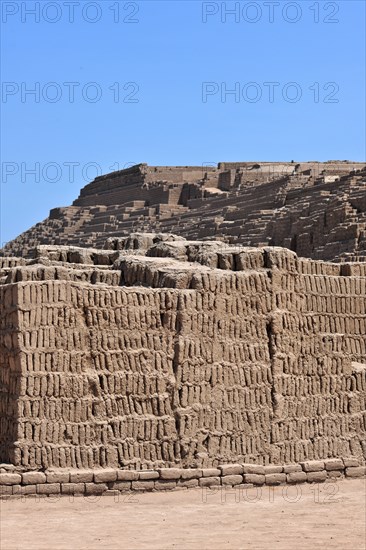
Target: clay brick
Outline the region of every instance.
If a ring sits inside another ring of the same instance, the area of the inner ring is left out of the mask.
[[[307,481],[310,482],[321,482],[326,480],[327,478],[327,472],[324,470],[320,471],[311,471],[307,472]]]
[[[100,495],[104,493],[108,490],[108,487],[106,483],[99,482],[97,483],[85,483],[85,494],[88,495]]]
[[[94,474],[94,482],[97,483],[103,483],[115,481],[117,480],[117,471],[112,469],[108,470],[107,469],[105,470],[95,471]]]
[[[288,474],[289,473],[298,472],[302,472],[302,468],[300,464],[287,464],[289,465],[284,465],[283,468],[284,473]]]
[[[259,474],[244,474],[243,479],[244,477],[244,482],[247,484],[259,485],[263,485],[265,482],[265,475]]]
[[[296,472],[291,472],[287,474],[287,482],[290,483],[302,483],[307,481],[307,473],[303,471],[294,471]]]
[[[356,467],[360,465],[358,459],[354,457],[351,457],[347,458],[343,458],[343,461],[344,465],[346,468],[351,467]]]
[[[154,489],[154,483],[156,483],[152,480],[147,480],[145,481],[132,481],[132,490],[143,491],[149,491]]]
[[[330,460],[325,460],[325,468],[327,471],[336,470],[344,470],[345,467],[343,461],[340,459],[328,459]]]
[[[355,478],[362,477],[366,475],[366,466],[359,466],[357,467],[350,467],[346,468],[346,476],[349,477]]]
[[[264,466],[264,472],[266,475],[269,474],[276,474],[281,473],[285,470],[283,470],[283,466],[277,465],[267,465],[269,466]]]
[[[84,494],[85,492],[85,483],[61,483],[61,490],[62,494]]]
[[[286,482],[286,474],[282,473],[273,473],[271,474],[266,474],[265,477],[265,484],[268,485],[279,485]]]
[[[221,478],[216,476],[212,476],[214,477],[203,477],[199,479],[199,486],[203,487],[214,486],[219,486]]]
[[[88,470],[82,471],[83,470],[76,472],[70,472],[70,482],[73,483],[88,483],[93,481],[94,477],[94,473],[92,470],[86,471]]]
[[[318,461],[312,461],[302,462],[300,463],[302,467],[305,472],[316,472],[321,471],[325,469],[324,461],[320,461],[316,460]]]
[[[68,483],[70,478],[70,473],[68,472],[46,472],[47,482],[48,483]]]
[[[218,467],[221,471],[221,475],[224,476],[239,475],[243,473],[243,466],[239,464],[230,464],[228,465],[219,465],[219,467]]]
[[[199,479],[201,476],[202,478],[202,470],[198,469],[182,469],[182,470],[181,478],[184,480]]]
[[[148,470],[144,471],[143,470],[138,472],[138,479],[141,480],[154,480],[159,478],[159,473],[156,471],[150,470],[149,472]]]
[[[202,477],[216,477],[221,475],[221,470],[216,468],[205,468],[207,469],[202,469]]]
[[[1,474],[0,475],[0,486],[3,485],[16,485],[21,483],[22,479],[21,475],[13,473],[3,473]]]
[[[161,480],[167,480],[171,479],[176,480],[180,479],[181,477],[182,470],[177,468],[164,468],[158,470],[160,475]]]
[[[118,470],[117,473],[117,480],[120,481],[134,481],[138,479],[140,474],[136,471],[130,470]]]
[[[344,475],[343,471],[337,470],[329,470],[331,471],[327,471],[327,474],[328,478],[332,478],[332,479],[336,478],[340,478],[344,477]]]
[[[13,493],[13,486],[9,485],[0,485],[0,494],[1,496],[12,495]],[[16,485],[14,485],[14,487],[19,487]]]
[[[265,473],[264,466],[252,464],[243,464],[243,470],[244,474],[253,474],[264,475]]]
[[[15,490],[15,487],[20,487],[20,492],[17,488],[17,494],[26,495],[33,495],[37,494],[37,485],[27,485],[23,486],[13,486]]]
[[[46,483],[47,479],[45,474],[41,472],[27,472],[22,474],[22,483],[25,485],[29,485]]]
[[[61,492],[61,484],[59,483],[53,483],[47,484],[49,483],[45,483],[41,484],[36,484],[38,494],[43,494],[47,495],[56,494],[60,494]]]
[[[235,485],[239,485],[243,483],[243,476],[241,475],[226,475],[222,477],[221,480],[222,485],[230,485],[234,486]]]
[[[190,488],[198,487],[199,483],[199,479],[195,479],[191,478],[193,479],[184,479],[178,480],[177,485],[177,487]]]

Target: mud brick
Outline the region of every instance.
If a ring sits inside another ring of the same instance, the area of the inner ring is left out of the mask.
[[[243,464],[243,470],[244,474],[253,474],[264,475],[265,473],[264,466],[252,464]]]
[[[61,490],[62,494],[73,494],[71,495],[78,494],[84,494],[85,492],[85,483],[61,483]]]
[[[168,480],[172,479],[173,480],[177,480],[181,478],[181,476],[182,470],[177,468],[163,468],[158,470],[161,479],[164,480]]]
[[[283,466],[277,465],[266,465],[268,466],[264,466],[264,471],[265,475],[270,474],[278,474],[283,472]]]
[[[243,476],[245,484],[262,485],[265,483],[265,475],[263,474],[244,474]]]
[[[307,472],[307,481],[310,482],[322,482],[326,480],[327,478],[327,472],[324,470],[320,471],[311,471]]]
[[[348,457],[350,458],[343,458],[343,461],[344,465],[346,468],[351,467],[356,467],[360,465],[359,461],[357,458],[353,457]]]
[[[21,484],[22,480],[22,476],[20,474],[10,473],[4,473],[0,474],[0,486],[3,485],[16,485]]]
[[[243,473],[243,466],[240,464],[230,464],[228,465],[219,465],[219,467],[218,467],[221,471],[221,475],[224,476],[239,475]]]
[[[199,483],[199,479],[195,479],[191,478],[193,479],[184,479],[178,480],[177,485],[177,487],[187,488],[191,488],[198,487]]]
[[[305,472],[316,472],[321,471],[325,469],[324,461],[320,461],[316,460],[318,461],[312,461],[300,462],[300,463],[302,467]]]
[[[302,483],[307,481],[307,473],[303,471],[294,471],[296,472],[291,472],[287,474],[287,482],[290,483]]]
[[[324,461],[325,465],[325,469],[328,471],[335,470],[344,470],[345,467],[343,461],[340,459],[330,459]]]
[[[202,470],[198,469],[182,469],[181,479],[185,480],[198,479],[201,477],[202,477]]]
[[[154,482],[154,488],[157,490],[170,490],[175,489],[177,485],[176,481],[174,481],[171,479],[159,479]]]
[[[229,485],[233,486],[235,485],[239,485],[243,483],[243,476],[241,475],[226,475],[222,477],[221,478],[221,484],[224,485]]]
[[[104,493],[108,490],[108,487],[106,483],[85,483],[85,494],[88,495],[100,495]]]
[[[136,471],[130,470],[118,470],[117,473],[117,480],[120,481],[133,481],[138,480],[140,474]]]
[[[329,470],[331,471],[327,471],[327,474],[328,478],[332,478],[332,479],[336,478],[340,478],[344,477],[344,475],[343,471],[337,470]]]
[[[96,471],[94,473],[94,482],[97,483],[101,483],[112,482],[117,480],[117,471],[112,469]]]
[[[141,480],[154,480],[159,478],[159,474],[157,471],[151,470],[145,470],[147,471],[142,470],[138,472],[138,479]]]
[[[47,484],[49,483],[45,483],[41,484],[36,484],[37,490],[37,494],[51,495],[52,494],[59,494],[61,491],[61,484],[59,483],[53,483]]]
[[[265,484],[268,485],[279,485],[286,482],[286,474],[282,473],[272,473],[270,474],[266,474],[265,477]]]
[[[0,485],[0,494],[1,496],[12,495],[13,493],[13,487],[18,487],[18,485],[10,486],[12,485]]]
[[[288,464],[283,466],[283,472],[287,474],[295,472],[302,472],[302,468],[300,464]]]
[[[366,466],[359,466],[357,467],[350,467],[346,468],[346,476],[349,477],[355,478],[362,477],[366,475]]]
[[[127,491],[131,490],[132,486],[131,481],[116,481],[110,484],[110,489],[114,489],[118,491]]]
[[[221,482],[220,483],[221,478],[217,476],[213,476],[211,477],[203,477],[199,479],[199,486],[203,487],[214,486],[219,486]]]
[[[150,491],[154,489],[154,483],[156,483],[152,480],[145,480],[143,481],[132,481],[132,490],[143,491]]]
[[[33,495],[37,494],[37,485],[24,485],[26,486],[21,486],[21,494],[24,495]]]
[[[47,482],[48,483],[68,483],[70,479],[70,473],[68,472],[46,472]]]
[[[73,483],[88,483],[93,481],[94,477],[94,472],[91,470],[84,470],[86,471],[80,470],[82,471],[70,472],[70,482]]]
[[[216,468],[205,468],[207,469],[202,469],[202,477],[216,477],[221,475],[221,470]]]

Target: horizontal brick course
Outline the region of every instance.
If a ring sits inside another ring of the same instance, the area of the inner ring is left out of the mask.
[[[343,478],[358,478],[366,476],[366,465],[344,467],[345,461],[338,459],[329,459],[325,461],[310,461],[306,463],[294,464],[262,466],[245,464],[243,470],[263,471],[272,473],[260,474],[256,473],[230,474],[225,475],[224,472],[239,471],[238,465],[222,465],[218,468],[198,469],[177,469],[141,470],[137,471],[129,470],[110,469],[90,471],[28,472],[21,474],[0,474],[0,494],[5,497],[27,495],[54,495],[58,494],[73,495],[94,495],[111,494],[115,492],[186,489],[201,487],[225,489],[231,487],[238,489],[264,485],[274,485],[302,483],[318,483]],[[203,473],[218,473],[219,475],[203,477]],[[351,458],[348,463],[359,464],[358,460]],[[94,482],[79,480],[83,479],[89,479],[93,476]],[[69,477],[78,481],[68,482]],[[324,468],[319,471],[320,464],[324,464]],[[30,483],[40,479],[40,483]]]
[[[279,485],[286,482],[286,474],[282,473],[272,473],[270,474],[266,474],[265,477],[265,484],[272,485]]]
[[[256,485],[263,485],[265,482],[265,475],[263,474],[255,474],[247,473],[249,474],[244,474],[243,478],[245,483],[248,483]]]
[[[22,481],[22,476],[18,474],[12,473],[2,473],[4,474],[0,474],[0,484],[1,486],[8,485],[16,485],[21,483]]]
[[[22,484],[27,485],[27,484],[31,485],[36,484],[41,484],[46,483],[47,479],[45,474],[41,472],[28,472],[22,474]]]

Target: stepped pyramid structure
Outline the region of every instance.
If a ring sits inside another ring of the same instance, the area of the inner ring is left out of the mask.
[[[5,246],[1,255],[29,256],[33,248],[40,244],[74,245],[97,248],[103,246],[107,238],[128,236],[131,232],[169,232],[190,239],[214,239],[241,246],[281,246],[295,251],[299,256],[329,261],[366,260],[366,164],[330,161],[323,163],[312,162],[300,163],[271,163],[267,162],[221,163],[216,167],[152,167],[142,164],[97,178],[82,189],[80,195],[71,206],[51,210],[49,218],[33,227]]]

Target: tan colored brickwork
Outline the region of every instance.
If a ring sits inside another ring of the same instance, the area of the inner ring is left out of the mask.
[[[142,164],[99,177],[84,187],[72,206],[52,209],[48,218],[5,245],[0,255],[31,257],[33,248],[41,244],[72,245],[101,248],[109,236],[111,247],[114,238],[129,237],[132,232],[154,232],[173,233],[189,239],[214,239],[239,246],[255,246],[274,245],[288,248],[296,252],[298,256],[329,261],[366,261],[366,163],[341,161],[323,162],[253,162],[219,163],[217,167],[200,166],[166,167],[152,167]],[[2,270],[0,261],[0,279]]]
[[[293,253],[279,248],[233,249],[179,240],[146,245],[146,236],[135,239],[144,246],[133,256],[125,249],[116,254],[83,251],[64,256],[64,250],[53,247],[39,249],[37,258],[23,266],[14,265],[7,274],[5,284],[0,285],[1,313],[1,460],[24,470],[116,468],[153,469],[164,467],[215,468],[220,464],[241,463],[266,465],[355,456],[360,464],[365,460],[366,330],[366,278],[363,264],[357,264],[356,275],[352,264],[329,264],[300,259]],[[81,279],[75,275],[84,271],[105,274]],[[116,274],[107,284],[106,273]]]

